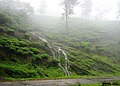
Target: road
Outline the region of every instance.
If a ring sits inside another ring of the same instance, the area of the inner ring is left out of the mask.
[[[0,86],[67,86],[71,84],[76,84],[77,83],[82,84],[86,83],[84,84],[91,83],[106,82],[112,82],[110,81],[120,80],[120,77],[113,77],[109,78],[96,78],[92,79],[94,78],[90,79],[92,78],[84,79],[65,79],[51,80],[39,80],[25,81],[21,81],[7,82],[0,82]]]

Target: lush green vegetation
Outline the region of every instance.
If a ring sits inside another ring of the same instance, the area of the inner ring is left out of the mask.
[[[120,81],[114,81],[113,80],[112,85],[118,85],[119,86],[120,85]]]
[[[52,58],[52,53],[50,49],[46,46],[46,43],[42,42],[39,38],[29,33],[29,32],[33,32],[39,34],[44,34],[43,38],[44,37],[53,45],[59,46],[63,49],[64,49],[68,56],[69,64],[69,66],[68,71],[69,69],[71,75],[70,78],[74,78],[80,76],[107,76],[120,75],[120,60],[119,56],[120,56],[119,50],[120,46],[120,36],[119,31],[120,33],[119,26],[120,28],[119,22],[113,22],[103,21],[105,22],[97,21],[91,21],[78,19],[74,18],[70,19],[69,24],[69,34],[65,35],[65,33],[64,22],[59,20],[59,18],[47,17],[39,17],[33,17],[31,18],[23,9],[23,12],[19,12],[19,10],[11,9],[9,12],[8,9],[9,7],[5,9],[0,8],[0,61],[0,79],[12,79],[33,78],[42,78],[65,77],[63,72],[62,69],[59,68],[57,64],[59,60],[55,58]],[[37,20],[37,19],[41,19],[42,20]],[[32,21],[30,20],[33,19]]]
[[[93,84],[77,84],[67,85],[70,86],[102,86],[101,83],[97,83]],[[106,84],[106,86],[107,86],[107,85]]]
[[[61,69],[57,66],[56,65],[57,60],[52,58],[52,54],[50,52],[50,48],[49,50],[47,46],[46,48],[46,44],[37,38],[33,37],[33,38],[38,40],[37,42],[31,41],[29,39],[32,35],[27,32],[27,28],[32,28],[29,24],[31,23],[29,22],[28,24],[28,20],[29,16],[24,12],[20,12],[17,10],[13,8],[12,9],[8,8],[10,7],[3,9],[5,7],[0,7],[1,8],[0,13],[0,79],[13,79],[32,78],[40,78],[53,77],[57,77],[64,76],[64,74]],[[13,15],[12,11],[16,11],[15,12]],[[10,9],[10,13],[8,10],[6,9]],[[2,3],[5,1],[0,1]],[[13,3],[12,1],[11,3]]]
[[[86,84],[82,84],[76,83],[78,84],[67,85],[70,86],[119,86],[120,85],[120,81],[112,81],[114,82],[106,83],[107,84],[102,83],[98,83]]]
[[[81,75],[100,75],[98,76],[105,75],[119,75],[119,61],[120,63],[119,54],[119,36],[118,32],[120,31],[119,28],[119,21],[114,22],[110,21],[97,21],[81,20],[78,18],[71,18],[69,21],[69,34],[65,36],[65,32],[64,21],[60,21],[60,19],[55,17],[47,17],[43,18],[42,19],[42,23],[39,19],[36,23],[37,25],[39,21],[41,23],[42,27],[43,28],[39,29],[44,31],[44,34],[48,37],[46,37],[49,41],[54,43],[54,45],[60,46],[65,50],[68,55],[70,62],[70,66],[69,70],[71,71],[74,76],[74,74]],[[36,32],[37,33],[39,30],[37,30]],[[36,18],[38,19],[40,18]],[[44,29],[45,28],[47,29]]]

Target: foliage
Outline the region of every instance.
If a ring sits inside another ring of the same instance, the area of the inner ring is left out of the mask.
[[[65,13],[63,15],[67,16],[68,18],[69,16],[69,15],[73,14],[73,8],[77,3],[78,5],[78,1],[76,0],[65,0],[61,3],[64,7],[64,9]]]
[[[68,68],[72,76],[73,75],[91,75],[95,76],[108,75],[119,75],[120,73],[120,67],[119,62],[120,64],[119,55],[120,57],[119,50],[120,46],[119,45],[119,31],[119,22],[114,23],[112,22],[103,22],[103,23],[95,21],[89,21],[72,18],[70,20],[70,25],[68,37],[64,35],[64,29],[63,24],[65,23],[61,21],[57,21],[60,19],[46,17],[39,25],[43,25],[43,29],[40,27],[43,30],[36,30],[35,32],[41,35],[40,33],[43,33],[47,40],[52,44],[56,46],[60,46],[61,48],[65,50],[68,56],[69,64],[69,68]],[[0,12],[0,77],[7,78],[7,77],[12,78],[36,78],[55,77],[59,77],[64,76],[64,74],[62,70],[58,67],[58,63],[61,62],[56,58],[52,58],[51,50],[47,47],[45,43],[41,41],[36,37],[32,35],[27,32],[28,28],[28,27],[32,28],[30,22],[28,24],[27,20],[28,16],[25,15],[14,9],[14,13],[1,9]],[[70,10],[73,9],[73,5],[70,1],[71,6]],[[32,40],[29,40],[29,37],[33,37]],[[37,24],[40,22],[36,20]],[[111,32],[115,33],[114,34],[114,35],[110,33]],[[109,41],[113,41],[110,44]],[[35,26],[37,25],[32,25]],[[112,29],[114,28],[115,30]]]
[[[2,0],[0,2],[1,2],[0,8],[3,8],[1,9],[0,10],[0,77],[7,78],[41,78],[48,77],[48,74],[46,74],[50,71],[47,69],[49,68],[48,65],[50,65],[49,61],[51,56],[48,54],[46,53],[50,50],[49,49],[45,49],[44,43],[42,44],[35,42],[31,42],[28,40],[31,34],[28,34],[24,29],[29,26],[27,22],[26,21],[28,17],[22,13],[21,13],[17,10],[19,9],[11,8],[11,10],[9,7],[12,4],[14,5],[15,2],[10,1],[12,2],[8,5],[9,4],[5,4],[3,7],[3,2],[7,2]],[[55,70],[53,67],[55,75],[54,76],[60,76],[57,70],[57,67]],[[50,77],[52,77],[52,76],[49,72],[49,78]],[[10,13],[14,11],[16,13],[12,14],[14,13]],[[8,6],[8,7],[6,7],[5,9],[5,6]],[[8,10],[9,8],[10,10],[8,12]],[[26,11],[27,13],[28,15],[28,11]],[[26,5],[27,7],[27,4]]]
[[[15,11],[17,13],[23,12],[21,13],[24,13],[24,15],[32,14],[33,10],[33,9],[30,5],[29,3],[21,2],[19,0],[13,1],[15,0],[1,0],[0,3],[0,10],[4,10],[10,13],[14,13],[15,15]]]
[[[58,67],[58,63],[60,62],[59,59],[55,58],[53,58],[50,62],[50,66],[53,66]]]
[[[25,38],[28,39],[31,37],[31,34],[27,33],[25,33]]]
[[[64,18],[65,16],[66,26],[66,32],[68,28],[68,19],[71,14],[73,14],[73,8],[77,3],[78,5],[78,0],[63,0],[63,2],[61,4],[63,5],[64,13],[62,14]],[[68,33],[67,31],[66,33]]]
[[[6,28],[2,26],[0,26],[0,33],[1,33],[5,32]]]
[[[46,17],[42,23],[41,21],[41,25],[42,25],[47,29],[42,29],[44,32],[45,36],[47,36],[49,41],[52,41],[56,46],[60,46],[66,51],[69,58],[69,71],[73,72],[70,74],[87,75],[96,75],[101,76],[101,74],[104,75],[115,75],[119,74],[119,67],[120,69],[119,62],[120,62],[119,57],[120,54],[118,53],[120,48],[119,44],[115,44],[118,43],[120,39],[118,38],[120,37],[119,32],[120,31],[119,28],[120,27],[119,22],[105,21],[99,21],[85,20],[81,20],[78,18],[70,18],[69,21],[70,21],[69,32],[68,36],[64,35],[65,26],[64,28],[63,24],[64,26],[64,22],[60,21],[59,18],[53,17]],[[57,20],[57,24],[52,22],[56,22]],[[39,22],[39,21],[40,20],[36,21]],[[49,30],[49,34],[48,32]],[[53,29],[50,29],[51,28]]]
[[[81,3],[82,7],[81,5],[82,9],[82,17],[86,19],[89,18],[90,14],[92,10],[92,4],[93,4],[92,0],[84,0],[83,3],[82,5]],[[97,14],[97,16],[98,16],[98,15]]]
[[[113,80],[112,85],[117,85],[115,86],[119,85],[118,86],[120,85],[120,81],[114,81]]]
[[[8,35],[9,34],[14,34],[15,30],[13,29],[7,28]]]
[[[101,83],[89,84],[83,84],[75,83],[77,84],[67,85],[70,86],[101,86]]]
[[[33,56],[35,57],[32,59],[37,60],[48,59],[49,57],[49,55],[47,54],[38,54]]]
[[[2,12],[2,14],[0,11],[0,25],[8,26],[8,25],[13,23],[13,18],[11,17],[7,14]]]
[[[49,77],[60,77],[64,76],[64,74],[60,68],[53,67],[49,67],[45,72],[48,76]]]
[[[41,68],[37,68],[35,71],[31,65],[31,69],[30,66],[28,64],[24,64],[14,63],[4,62],[3,64],[3,61],[0,65],[0,70],[1,68],[0,72],[0,76],[2,77],[6,77],[19,78],[31,78],[40,77],[44,77],[44,76],[43,72]]]

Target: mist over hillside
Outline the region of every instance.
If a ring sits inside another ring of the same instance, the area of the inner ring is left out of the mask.
[[[60,7],[63,10],[60,15],[62,16],[48,15],[50,14],[45,11],[49,11],[53,14],[57,11],[50,10],[50,4],[53,5],[52,2],[58,6],[55,1],[38,1],[28,0],[21,2],[23,0],[0,0],[0,80],[6,80],[33,79],[38,79],[65,78],[80,77],[84,76],[88,77],[89,76],[119,76],[120,74],[120,34],[119,8],[120,7],[116,5],[119,4],[117,0],[113,1],[113,0],[106,6],[94,12],[99,13],[97,14],[91,15],[93,11],[93,7],[95,9],[96,4],[99,4],[94,0],[83,0],[83,3],[79,0],[63,0],[60,2],[56,2],[61,4]],[[75,12],[75,7],[81,9],[81,15],[77,16],[73,16]],[[112,12],[108,12],[111,8],[115,9]],[[112,7],[112,1],[115,4]],[[39,5],[34,3],[41,3]],[[103,1],[99,2],[103,4]],[[115,12],[117,9],[117,13]],[[110,16],[106,15],[110,14]],[[108,0],[105,1],[108,2]],[[46,8],[49,7],[49,9]]]

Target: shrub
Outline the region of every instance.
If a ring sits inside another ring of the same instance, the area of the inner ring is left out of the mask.
[[[36,54],[38,55],[34,55],[34,60],[38,59],[42,60],[43,59],[48,59],[49,57],[49,55],[47,54]]]
[[[11,63],[10,64],[4,63],[5,64],[0,64],[0,70],[1,68],[0,72],[0,76],[5,77],[19,78],[31,78],[34,77],[32,78],[39,76],[39,75],[36,70],[30,69],[28,69],[28,67],[29,65],[15,64],[15,65]],[[1,76],[1,74],[2,74],[2,75]]]
[[[58,62],[59,64],[60,60],[56,58],[53,58],[50,62],[50,66],[58,67]]]
[[[43,59],[48,59],[49,57],[49,55],[47,54],[42,54],[41,57]]]
[[[28,47],[21,47],[16,51],[19,53],[23,55],[29,55],[33,54],[33,51],[32,53]]]
[[[8,28],[7,29],[7,33],[10,35],[14,35],[15,30]]]
[[[40,59],[41,60],[42,59],[41,54],[38,54],[33,56],[33,60]]]
[[[2,26],[0,26],[0,33],[2,33],[6,31],[6,28]]]
[[[19,41],[19,43],[21,47],[26,47],[30,45],[26,42],[24,41]]]
[[[31,37],[31,34],[27,33],[26,32],[24,36],[27,40],[28,39]]]
[[[30,49],[34,54],[38,54],[40,51],[36,48],[31,47]]]
[[[8,24],[12,24],[13,22],[13,18],[7,14],[5,13],[0,13],[0,25],[3,25],[8,26]]]
[[[62,68],[50,67],[46,70],[45,71],[45,75],[47,75],[49,77],[60,77],[64,76],[64,74],[62,70],[60,69]]]
[[[84,48],[90,48],[91,44],[90,42],[81,42],[81,47]]]
[[[36,70],[40,77],[44,78],[45,77],[44,70],[43,68],[37,67]]]

